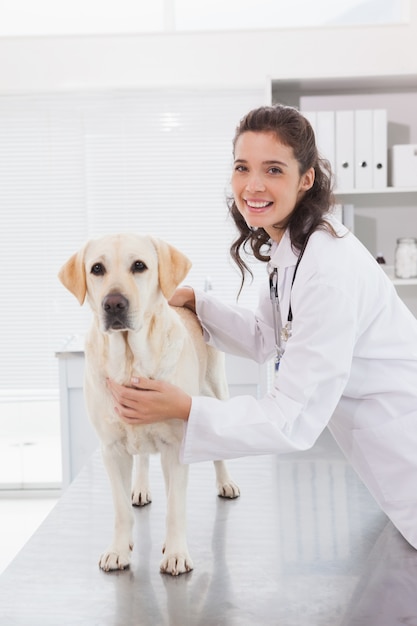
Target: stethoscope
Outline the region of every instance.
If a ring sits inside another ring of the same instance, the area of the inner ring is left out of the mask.
[[[274,361],[275,371],[278,371],[281,359],[284,353],[286,344],[292,333],[292,325],[293,317],[291,303],[291,293],[298,268],[308,242],[309,236],[307,236],[296,263],[290,289],[289,307],[287,321],[283,327],[278,291],[278,267],[273,267],[269,274],[270,298],[272,306],[276,355]]]

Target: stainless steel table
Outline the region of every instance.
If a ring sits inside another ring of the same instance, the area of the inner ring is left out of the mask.
[[[389,626],[417,624],[417,552],[406,543],[371,498],[326,432],[309,453],[239,459],[229,463],[243,494],[236,501],[226,501],[215,496],[214,473],[210,462],[191,466],[188,496],[188,528],[189,546],[195,568],[191,573],[177,577],[161,574],[159,568],[164,530],[165,498],[159,459],[155,457],[152,462],[153,500],[151,505],[135,511],[135,546],[130,570],[105,574],[97,565],[99,555],[110,539],[113,517],[110,491],[99,453],[95,454],[65,493],[43,524],[0,578],[0,626],[259,626]]]

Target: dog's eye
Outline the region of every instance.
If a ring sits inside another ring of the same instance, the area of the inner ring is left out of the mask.
[[[138,261],[134,261],[131,267],[132,274],[133,273],[139,273],[144,272],[147,268],[146,264],[141,261],[137,260]]]
[[[91,268],[91,274],[98,276],[100,276],[104,275],[106,271],[104,265],[101,263],[95,263]]]

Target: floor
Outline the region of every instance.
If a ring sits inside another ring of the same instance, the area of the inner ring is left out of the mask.
[[[159,567],[164,531],[165,500],[163,483],[158,458],[152,461],[152,505],[135,511],[134,549],[129,570],[106,574],[98,568],[97,560],[110,538],[113,514],[108,484],[99,453],[95,455],[63,495],[39,529],[0,577],[0,623],[15,626],[252,626],[375,626],[417,625],[417,552],[407,544],[379,509],[326,433],[312,451],[300,455],[268,456],[236,460],[228,464],[243,493],[236,501],[226,501],[215,496],[213,470],[209,462],[191,466],[188,496],[188,537],[195,570],[179,577],[160,574]]]
[[[12,498],[10,492],[2,493],[0,497],[0,574],[4,571],[45,519],[57,502],[58,498],[56,492],[49,493],[35,491],[30,494],[26,493],[14,493]]]
[[[47,398],[42,394],[26,393],[22,392],[5,400],[1,396],[0,407],[0,573],[5,569],[47,516],[57,501],[62,478],[59,400],[50,393]]]

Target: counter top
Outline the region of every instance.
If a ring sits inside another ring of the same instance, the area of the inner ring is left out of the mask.
[[[55,356],[60,357],[66,357],[67,355],[80,354],[84,354],[84,349],[85,335],[72,335],[69,339],[65,341],[61,349],[55,352]]]
[[[158,457],[152,457],[151,468],[152,505],[135,510],[134,549],[131,569],[106,574],[98,568],[98,558],[110,540],[113,516],[110,490],[99,452],[95,454],[70,486],[42,525],[0,578],[0,622],[8,626],[254,626],[388,626],[417,623],[417,552],[403,539],[381,511],[345,460],[327,431],[311,451],[300,454],[246,458],[230,462],[229,466],[243,493],[237,500],[227,501],[216,496],[212,463],[195,464],[191,467],[188,495],[188,539],[195,570],[176,578],[158,571],[164,533],[165,495]]]

